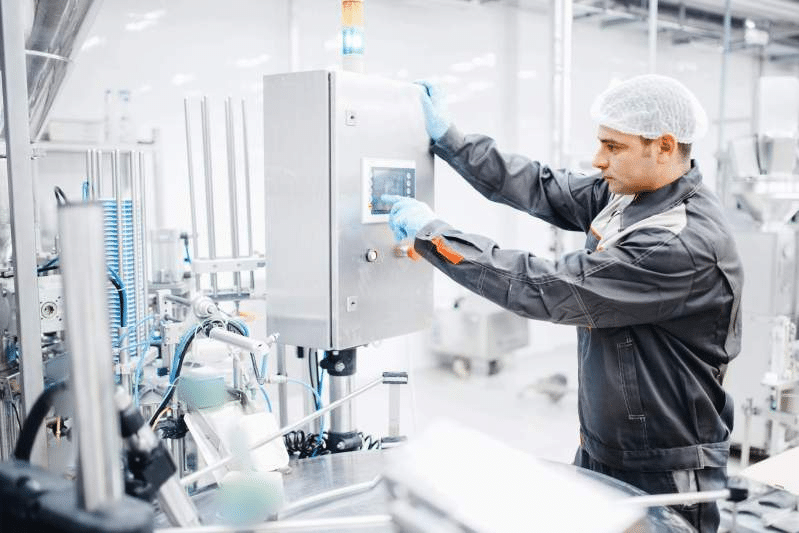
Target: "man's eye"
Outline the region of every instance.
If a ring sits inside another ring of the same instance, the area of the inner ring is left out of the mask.
[[[616,151],[618,147],[615,145],[609,144],[608,146],[607,144],[607,148],[610,152],[614,152]]]

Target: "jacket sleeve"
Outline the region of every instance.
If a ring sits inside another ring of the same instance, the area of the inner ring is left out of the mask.
[[[486,237],[463,234],[440,220],[434,220],[418,232],[414,245],[416,251],[449,277],[472,291],[521,316],[557,323],[599,328],[616,327],[658,322],[675,317],[704,311],[696,308],[696,298],[687,306],[686,299],[693,292],[696,279],[709,279],[713,274],[709,264],[702,274],[680,238],[665,230],[656,234],[634,233],[613,247],[597,252],[583,250],[563,255],[558,261],[552,262],[524,251],[500,249],[496,243]],[[718,305],[709,299],[702,307]]]
[[[504,154],[499,151],[493,138],[481,135],[463,135],[452,125],[445,135],[432,146],[432,151],[449,164],[479,192],[492,201],[499,202],[528,213],[565,230],[587,232],[591,222],[607,203],[611,195],[605,181],[597,174],[588,177],[563,170],[555,170],[520,155]]]

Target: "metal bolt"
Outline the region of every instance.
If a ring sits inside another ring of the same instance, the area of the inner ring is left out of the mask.
[[[334,365],[334,369],[337,371],[335,372],[342,372],[345,368],[345,364],[342,362],[338,362]]]
[[[340,450],[344,448],[344,443],[345,442],[341,441],[337,443],[336,448]]]

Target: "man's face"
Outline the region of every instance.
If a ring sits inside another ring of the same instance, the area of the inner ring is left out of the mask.
[[[598,131],[599,148],[592,162],[593,166],[601,170],[604,178],[607,182],[612,193],[626,195],[654,189],[658,172],[657,155],[658,141],[653,142],[646,145],[639,136],[622,133],[604,126],[599,126]]]

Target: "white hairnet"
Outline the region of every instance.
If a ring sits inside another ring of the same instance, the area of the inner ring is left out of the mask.
[[[612,86],[597,97],[591,109],[591,116],[598,124],[627,134],[640,135],[649,139],[654,139],[666,134],[671,134],[681,143],[690,144],[704,135],[707,129],[707,115],[694,94],[681,83],[675,79],[665,76],[650,74],[634,77]]]

